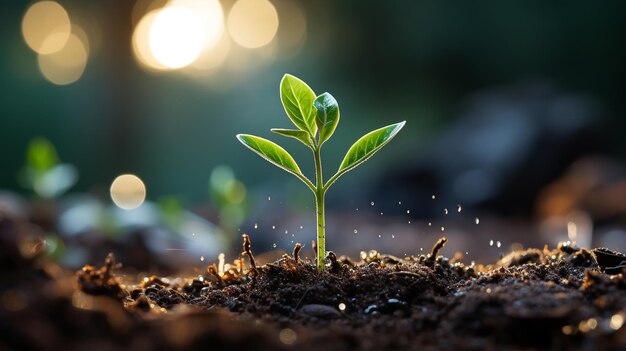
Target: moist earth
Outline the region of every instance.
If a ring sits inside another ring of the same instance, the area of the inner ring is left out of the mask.
[[[440,239],[429,254],[399,258],[374,251],[363,252],[357,261],[329,253],[326,271],[318,272],[314,262],[299,258],[299,248],[275,262],[261,266],[251,265],[253,244],[244,245],[244,258],[231,264],[219,262],[190,277],[152,276],[133,282],[112,254],[108,255],[100,267],[88,266],[77,272],[64,270],[42,254],[36,236],[29,236],[30,225],[0,218],[1,303],[0,308],[0,349],[127,350],[206,349],[233,350],[379,350],[456,349],[550,349],[615,350],[626,349],[626,256],[607,249],[588,250],[563,242],[555,248],[531,249],[512,252],[491,265],[464,264],[459,253],[452,260],[437,254],[447,240]]]

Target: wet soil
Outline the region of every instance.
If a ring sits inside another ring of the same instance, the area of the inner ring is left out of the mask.
[[[429,254],[399,258],[371,251],[354,260],[329,254],[328,269],[319,273],[312,262],[300,260],[297,253],[257,268],[250,265],[251,250],[246,250],[245,262],[217,263],[190,277],[145,277],[127,276],[111,254],[100,267],[87,266],[78,272],[67,272],[38,254],[39,243],[28,233],[33,229],[26,224],[0,219],[0,298],[0,349],[93,349],[114,350],[118,349],[315,350],[528,349],[626,350],[626,257],[606,249],[586,250],[564,243],[555,248],[531,249],[513,252],[491,265],[463,263],[460,254],[449,260],[436,253],[445,242],[441,240]]]

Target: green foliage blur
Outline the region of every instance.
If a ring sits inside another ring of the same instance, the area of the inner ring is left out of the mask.
[[[407,120],[406,138],[392,145],[388,155],[412,154],[428,145],[436,133],[453,121],[465,98],[484,88],[539,78],[546,79],[567,90],[580,91],[601,99],[613,116],[611,133],[621,142],[615,148],[625,155],[626,103],[623,98],[626,55],[623,1],[511,2],[404,1],[400,2],[360,1],[301,1],[307,17],[307,38],[300,53],[292,57],[278,57],[260,66],[253,54],[236,66],[196,79],[174,73],[156,74],[143,71],[133,58],[130,43],[132,31],[131,16],[133,1],[118,0],[103,2],[65,1],[61,2],[92,39],[86,72],[78,82],[67,86],[55,86],[46,81],[37,69],[37,59],[25,44],[19,28],[28,2],[6,2],[0,12],[0,112],[1,188],[23,191],[15,176],[23,164],[23,153],[32,138],[39,135],[51,140],[65,160],[81,171],[75,191],[106,190],[113,177],[128,171],[142,176],[153,199],[178,191],[191,200],[204,199],[206,182],[215,164],[227,165],[250,187],[279,181],[279,170],[239,160],[248,156],[232,136],[242,130],[265,130],[265,125],[287,127],[280,107],[277,86],[282,74],[290,71],[315,86],[329,87],[341,102],[346,126],[335,134],[335,142],[327,146],[328,164],[338,165],[343,151],[365,130],[370,130],[387,120]],[[399,160],[388,156],[365,172],[355,172],[350,186],[357,188],[375,178],[384,167]],[[28,163],[35,169],[49,167],[55,158],[42,152]],[[293,141],[297,158],[306,157],[306,150]],[[42,196],[55,196],[59,191],[37,191]],[[303,165],[303,172],[312,172],[312,165]],[[36,175],[27,180],[34,186]]]

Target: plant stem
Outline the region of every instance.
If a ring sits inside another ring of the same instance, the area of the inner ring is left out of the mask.
[[[315,194],[316,202],[317,224],[317,262],[318,270],[321,271],[325,268],[325,190],[324,186],[321,159],[321,146],[317,146],[314,151],[316,179],[316,189]]]

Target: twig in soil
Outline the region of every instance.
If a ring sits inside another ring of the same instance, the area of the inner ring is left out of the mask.
[[[249,260],[250,265],[250,269],[255,275],[258,274],[258,270],[257,270],[255,261],[251,248],[251,242],[248,235],[246,234],[242,234],[243,240],[243,250],[242,255],[247,255]]]
[[[293,258],[296,264],[299,262],[299,252],[301,251],[302,247],[303,246],[299,243],[296,243],[294,248],[293,251]]]
[[[448,239],[446,237],[442,237],[436,242],[431,251],[430,256],[427,260],[430,261],[435,261],[437,256],[438,256],[439,251],[444,247],[447,242]]]
[[[220,253],[218,256],[218,272],[221,277],[224,273],[225,261],[225,255],[224,253]]]
[[[244,268],[244,260],[243,258],[235,259],[237,267],[239,273],[243,274]]]
[[[211,264],[211,265],[207,267],[207,271],[211,276],[215,277],[220,284],[224,283],[223,282],[223,280],[219,273],[217,265],[214,263]]]
[[[326,258],[326,259],[330,261],[331,265],[331,270],[335,271],[339,269],[341,266],[339,262],[338,261],[336,254],[332,251],[328,251]]]
[[[111,274],[113,270],[113,269],[117,269],[122,266],[120,265],[122,264],[116,264],[115,255],[114,257],[113,253],[108,253],[108,254],[105,259],[105,262],[103,274],[103,279],[106,283],[111,278]]]

